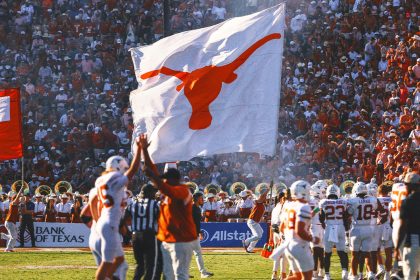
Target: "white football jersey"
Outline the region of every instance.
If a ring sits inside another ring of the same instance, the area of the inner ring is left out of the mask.
[[[301,239],[297,234],[296,229],[297,231],[296,225],[299,220],[305,223],[305,230],[309,232],[311,222],[311,218],[312,214],[309,204],[297,201],[293,201],[295,202],[290,202],[287,206],[287,218],[285,226],[285,234],[288,239],[297,243],[303,243],[308,241]]]
[[[403,184],[394,184],[392,187],[391,199],[392,201],[390,205],[390,210],[393,221],[396,221],[400,219],[400,210],[402,202],[406,197],[407,195],[407,190],[405,185]]]
[[[344,225],[343,221],[345,210],[346,212],[347,203],[345,199],[324,199],[320,201],[319,207],[325,214],[325,223],[327,226],[330,225]]]
[[[348,199],[347,202],[348,207],[348,211],[352,216],[352,226],[361,226],[372,225],[372,219],[376,220],[375,215],[378,205],[376,198],[367,196],[368,197],[362,198],[357,197]]]
[[[311,208],[311,213],[312,217],[311,222],[312,225],[317,225],[321,224],[319,217],[319,211],[315,214],[314,215],[312,214],[315,209],[318,208],[319,208],[319,200],[316,198],[311,198],[309,202],[310,210]]]
[[[102,208],[101,213],[100,219],[102,219],[108,223],[118,227],[122,213],[121,208],[125,194],[125,186],[128,182],[128,178],[124,175],[118,172],[110,172],[98,178],[95,183],[95,187],[98,193],[98,198],[101,203]]]
[[[378,197],[378,199],[384,209],[384,212],[380,214],[380,218],[384,216],[388,217],[387,218],[387,222],[386,220],[385,224],[389,224],[390,222],[390,209],[392,201],[391,197],[387,197],[389,196],[385,197]]]

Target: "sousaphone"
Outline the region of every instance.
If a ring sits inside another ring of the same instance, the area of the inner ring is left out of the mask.
[[[199,189],[198,185],[194,182],[190,181],[191,182],[186,182],[185,185],[187,185],[189,188],[191,193],[194,193],[199,191]]]
[[[271,197],[277,197],[282,191],[287,189],[286,183],[285,185],[283,182],[279,182],[281,183],[275,183],[273,186],[273,188],[272,192]]]
[[[270,185],[267,183],[261,183],[257,185],[255,189],[255,195],[258,196],[262,193],[270,190]]]
[[[209,184],[205,187],[204,192],[204,194],[207,195],[210,193],[214,194],[216,197],[217,193],[221,190],[221,187],[217,185],[213,184]]]
[[[351,194],[353,189],[353,187],[355,183],[355,182],[351,180],[347,180],[343,182],[340,186],[340,190],[342,194]]]
[[[48,196],[52,193],[52,189],[49,186],[45,185],[41,185],[35,190],[35,194],[39,194],[44,196]]]
[[[248,189],[246,185],[244,183],[240,182],[236,182],[232,184],[229,190],[230,191],[230,195],[239,195],[240,192]]]
[[[29,193],[29,185],[25,181],[19,180],[17,181],[16,181],[12,184],[11,189],[14,193],[18,193],[22,186],[22,184],[24,188],[22,193],[25,194]]]
[[[71,193],[72,191],[72,187],[70,183],[66,181],[61,181],[57,182],[54,188],[55,193],[58,195],[60,195],[66,193]]]

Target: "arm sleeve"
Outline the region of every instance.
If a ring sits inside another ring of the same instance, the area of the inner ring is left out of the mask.
[[[401,205],[400,212],[400,218],[401,220],[405,220],[408,219],[409,211],[408,202],[407,204],[407,199],[403,200]]]
[[[298,221],[302,221],[306,220],[311,219],[311,209],[309,205],[305,205],[298,209],[297,213],[297,219]]]

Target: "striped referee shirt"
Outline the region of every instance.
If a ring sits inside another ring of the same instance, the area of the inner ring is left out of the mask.
[[[125,215],[131,217],[132,222],[131,223],[131,228],[132,232],[140,232],[153,230],[157,234],[158,226],[157,221],[158,219],[160,206],[158,201],[153,199],[143,198],[136,201],[133,201],[133,203],[127,207]]]

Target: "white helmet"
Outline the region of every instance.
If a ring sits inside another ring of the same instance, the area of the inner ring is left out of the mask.
[[[127,162],[123,157],[119,156],[111,156],[106,162],[106,170],[109,171],[116,171],[122,173],[123,173],[128,170],[129,166]]]
[[[310,188],[310,194],[311,196],[316,198],[321,199],[325,198],[327,185],[324,180],[317,180]]]
[[[340,197],[340,189],[337,185],[334,184],[330,185],[329,185],[326,190],[326,195],[328,199],[328,196],[333,195],[337,195],[335,196]]]
[[[374,183],[370,183],[365,186],[368,188],[368,195],[375,197],[377,197],[378,193],[378,185]]]
[[[368,193],[368,189],[365,183],[361,182],[356,182],[358,183],[355,183],[353,187],[353,191],[356,196],[360,194],[366,194]]]
[[[291,197],[294,199],[303,199],[307,201],[309,200],[310,190],[310,184],[306,181],[302,180],[298,180],[293,183],[290,188]]]

